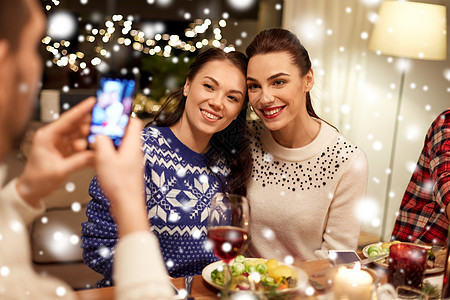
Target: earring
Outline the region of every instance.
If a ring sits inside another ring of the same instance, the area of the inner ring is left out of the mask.
[[[184,96],[187,96],[187,93],[188,92],[184,91]]]

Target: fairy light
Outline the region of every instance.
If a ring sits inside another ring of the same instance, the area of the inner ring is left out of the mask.
[[[195,37],[196,33],[195,35],[195,31],[191,30],[186,30],[185,35],[186,37],[190,38]]]
[[[80,42],[85,42],[96,44],[93,49],[97,56],[89,58],[82,52],[71,53],[67,48],[70,46],[70,41],[64,40],[53,40],[51,36],[46,36],[41,40],[42,44],[46,45],[46,50],[55,57],[46,63],[47,68],[54,64],[60,67],[69,67],[72,71],[76,72],[80,70],[87,71],[87,66],[86,59],[90,59],[90,63],[94,66],[105,65],[100,57],[111,58],[111,52],[107,51],[101,44],[105,45],[111,42],[116,42],[111,48],[115,52],[120,51],[120,45],[128,46],[135,50],[147,55],[153,55],[157,54],[165,57],[169,57],[173,56],[172,63],[178,63],[179,59],[174,54],[174,49],[189,52],[194,52],[205,46],[210,45],[223,49],[227,52],[234,51],[235,47],[232,45],[227,45],[227,40],[223,39],[221,28],[226,26],[225,16],[215,24],[212,30],[214,34],[214,40],[209,40],[205,38],[200,41],[184,41],[180,36],[161,32],[165,29],[163,23],[158,22],[158,32],[152,32],[151,34],[143,28],[142,30],[133,28],[133,17],[128,15],[125,21],[123,16],[117,13],[104,22],[104,28],[95,28],[89,23],[85,25],[86,34],[81,34],[76,38]],[[213,23],[210,19],[195,19],[184,32],[185,38],[190,39],[196,38],[198,34],[203,34],[208,30]]]
[[[142,51],[143,49],[143,48],[142,44],[141,44],[137,42],[133,43],[133,49],[138,51]]]

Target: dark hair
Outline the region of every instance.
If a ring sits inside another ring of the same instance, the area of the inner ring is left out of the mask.
[[[20,37],[24,28],[28,23],[31,16],[31,13],[29,5],[26,0],[18,0],[12,1],[2,0],[0,3],[0,40],[7,40],[10,46],[9,51],[14,51],[18,49],[20,41],[21,41]]]
[[[247,129],[246,119],[248,103],[248,96],[246,96],[243,106],[237,117],[223,130],[214,134],[210,140],[210,150],[205,154],[209,157],[208,167],[211,168],[213,164],[223,158],[226,162],[231,172],[226,183],[222,182],[222,191],[226,191],[237,194],[246,195],[246,184],[251,174],[251,159],[250,140],[248,136]],[[212,61],[229,61],[240,70],[245,78],[247,70],[247,59],[243,53],[237,51],[225,52],[218,48],[211,48],[199,54],[196,59],[190,66],[186,76],[191,82],[200,70],[208,63]],[[155,116],[154,120],[146,125],[146,127],[153,125],[167,127],[176,123],[181,117],[185,109],[186,97],[183,93],[183,86],[180,89],[169,95]]]
[[[276,52],[288,52],[291,56],[293,65],[295,65],[299,68],[302,78],[311,68],[311,63],[308,52],[294,33],[287,30],[279,28],[273,28],[271,29],[263,30],[255,37],[246,49],[246,52],[248,59],[259,54],[266,54]],[[308,114],[312,117],[322,120],[315,112],[313,108],[310,93],[306,92],[306,106]]]

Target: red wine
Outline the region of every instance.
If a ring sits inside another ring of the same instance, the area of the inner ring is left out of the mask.
[[[228,226],[221,226],[208,229],[208,238],[213,244],[213,250],[215,255],[222,260],[228,263],[239,254],[244,251],[247,244],[248,239],[248,235],[247,231],[243,229],[238,227]]]

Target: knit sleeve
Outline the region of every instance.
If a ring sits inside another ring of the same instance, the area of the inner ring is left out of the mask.
[[[110,212],[110,204],[108,200],[101,190],[97,179],[95,176],[89,187],[89,193],[92,198],[87,207],[86,214],[88,218],[87,222],[82,223],[82,238],[83,258],[85,263],[91,268],[105,277],[100,284],[102,286],[108,286],[113,284],[112,279],[112,274],[113,258],[115,251],[115,246],[118,240],[118,236],[117,227]]]
[[[360,150],[355,153],[349,168],[345,170],[334,192],[333,199],[329,209],[329,213],[325,230],[323,234],[323,242],[320,250],[315,250],[315,255],[322,258],[327,257],[329,249],[344,250],[356,250],[360,232],[361,221],[357,213],[357,207],[360,202],[364,200],[366,193],[368,174],[368,165],[366,155]]]

